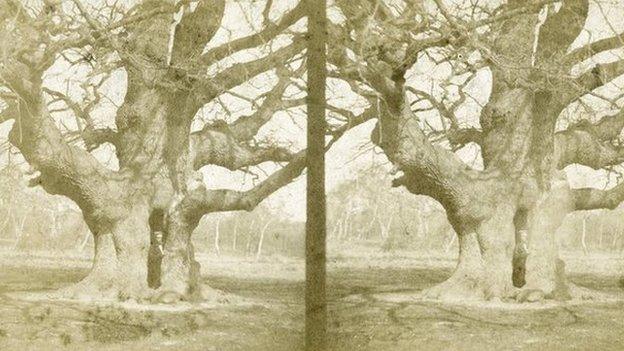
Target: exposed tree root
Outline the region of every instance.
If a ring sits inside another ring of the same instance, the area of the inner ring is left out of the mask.
[[[99,276],[90,273],[89,275],[79,282],[75,284],[62,288],[49,294],[50,298],[67,299],[86,301],[113,300],[118,298],[119,292],[118,288],[116,287],[113,279]]]
[[[517,289],[512,286],[511,282],[508,284],[488,284],[487,280],[469,273],[458,270],[447,280],[432,287],[423,290],[420,295],[421,298],[428,299],[452,302],[459,301],[490,301],[505,300],[515,296]]]
[[[483,289],[481,287],[481,282],[473,277],[456,273],[447,280],[432,287],[423,290],[421,294],[421,298],[447,301],[480,300],[484,299]]]
[[[150,300],[151,303],[166,304],[175,304],[181,302],[190,302],[199,303],[203,302],[225,304],[232,302],[234,297],[220,290],[212,288],[204,284],[199,290],[189,294],[180,293],[172,290],[159,289],[155,291]]]
[[[607,301],[612,300],[617,297],[613,295],[583,287],[572,283],[568,283],[570,293],[572,301]]]
[[[139,303],[143,303],[151,301],[152,297],[154,294],[154,290],[148,287],[146,282],[140,284],[135,284],[128,286],[123,287],[119,289],[118,295],[118,299],[122,301],[133,301]]]
[[[610,301],[617,298],[617,296],[583,287],[568,282],[565,289],[557,289],[549,294],[540,289],[519,289],[518,293],[516,296],[516,301],[520,303],[528,302],[530,303],[541,302],[548,300],[559,301],[563,302],[568,301],[574,302],[591,301],[599,302],[602,301]]]

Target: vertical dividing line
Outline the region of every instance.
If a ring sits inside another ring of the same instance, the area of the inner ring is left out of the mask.
[[[307,203],[306,212],[306,275],[305,298],[305,345],[307,351],[317,351],[326,350],[327,318],[326,285],[326,210],[325,187],[325,138],[326,122],[325,118],[326,102],[326,43],[327,39],[326,22],[326,0],[304,0],[306,4],[308,23],[307,52],[307,110],[308,114],[307,129],[307,179],[306,199]]]

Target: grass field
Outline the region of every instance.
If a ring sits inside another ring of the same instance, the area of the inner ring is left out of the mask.
[[[262,258],[257,262],[249,258],[200,255],[204,282],[227,293],[230,302],[214,305],[182,306],[91,305],[82,303],[23,299],[23,291],[33,293],[58,288],[79,280],[88,271],[89,261],[83,257],[58,257],[46,254],[28,255],[4,252],[0,256],[0,350],[286,350],[300,350],[303,344],[303,264],[301,260],[276,257]],[[330,342],[334,350],[624,350],[624,306],[621,302],[556,305],[467,305],[455,306],[412,300],[418,291],[444,280],[451,272],[453,260],[445,255],[422,257],[408,253],[381,253],[377,249],[341,249],[341,253],[332,255],[329,264]],[[624,263],[622,256],[604,255],[566,256],[573,282],[620,297],[624,291],[620,284]]]

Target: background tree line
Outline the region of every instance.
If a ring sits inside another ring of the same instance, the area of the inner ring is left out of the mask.
[[[382,167],[374,167],[363,172],[354,179],[343,182],[328,193],[328,241],[334,252],[348,248],[366,246],[385,251],[408,250],[424,254],[456,253],[456,237],[443,209],[438,203],[426,197],[413,195],[401,189],[386,190],[392,178]],[[16,166],[9,166],[0,171],[0,243],[1,247],[29,251],[51,250],[85,253],[92,249],[93,241],[79,212],[71,202],[60,196],[52,196],[37,188],[28,187],[27,175]],[[257,259],[268,256],[304,257],[304,222],[287,218],[265,205],[260,205],[251,212],[239,211],[206,216],[200,222],[194,234],[194,245],[198,252],[221,255],[239,255]],[[569,214],[559,230],[559,242],[563,250],[583,252],[624,252],[624,224],[621,220],[624,210],[617,209],[613,211],[600,210]]]

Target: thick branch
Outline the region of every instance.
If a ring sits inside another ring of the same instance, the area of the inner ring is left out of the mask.
[[[204,214],[219,211],[234,211],[241,210],[250,211],[258,205],[264,199],[299,176],[305,167],[306,163],[306,151],[304,150],[299,152],[289,164],[277,171],[253,188],[247,191],[223,190],[208,190],[202,186],[190,192],[182,201],[179,205],[185,215],[190,222],[199,220]]]
[[[605,117],[595,124],[584,121],[571,127],[564,131],[555,134],[555,148],[557,164],[560,169],[574,163],[583,165],[598,169],[624,162],[624,147],[618,144],[618,138],[624,126],[624,111],[615,115]]]
[[[104,220],[111,220],[124,215],[119,207],[114,206],[114,201],[123,197],[122,180],[116,173],[105,168],[91,155],[86,151],[77,147],[68,145],[49,114],[42,98],[38,97],[29,100],[20,107],[20,113],[9,135],[10,142],[18,148],[28,163],[42,174],[35,179],[36,185],[41,185],[48,193],[64,195],[76,202],[86,215],[100,216]]]
[[[445,133],[446,137],[452,145],[460,147],[473,142],[479,145],[483,142],[483,133],[481,130],[474,128],[460,128],[456,129],[451,129]]]
[[[554,57],[564,54],[572,43],[578,36],[583,28],[588,14],[589,0],[564,0],[561,9],[555,14],[550,14],[540,29],[536,58],[538,64],[546,63]]]
[[[283,100],[275,96],[267,97],[257,111],[250,115],[241,117],[228,126],[233,137],[241,141],[246,141],[250,140],[258,133],[259,129],[263,126],[273,117],[276,112],[282,111],[282,112],[295,107],[301,106],[305,104],[305,98]]]
[[[574,81],[571,88],[567,94],[562,94],[562,101],[569,103],[582,96],[604,85],[614,79],[624,74],[624,60],[619,60],[605,64],[598,64],[592,69],[584,73]]]
[[[190,62],[196,60],[202,53],[205,46],[212,38],[217,31],[224,15],[225,5],[225,0],[202,0],[197,5],[194,11],[190,13],[185,13],[182,19],[176,27],[171,57],[171,65],[177,65],[183,62]]]
[[[560,170],[570,164],[579,164],[588,166],[594,169],[598,169],[624,162],[624,147],[614,145],[607,141],[601,141],[589,132],[585,131],[575,131],[571,133],[557,133],[555,139],[555,144],[556,156],[558,161],[557,165]]]
[[[214,127],[209,126],[200,131],[192,133],[190,138],[191,146],[191,155],[193,162],[194,169],[198,169],[209,164],[221,166],[231,170],[235,170],[269,161],[280,162],[290,161],[293,156],[291,152],[284,148],[278,147],[264,147],[252,146],[246,142],[237,140],[229,131],[227,125],[223,125],[218,127]]]
[[[395,185],[405,185],[412,193],[430,196],[439,201],[451,214],[461,212],[465,205],[476,200],[477,196],[476,187],[482,177],[482,172],[470,169],[455,153],[440,146],[432,144],[420,128],[417,120],[407,103],[403,103],[401,109],[384,108],[378,125],[373,132],[372,138],[374,142],[382,148],[388,157],[404,175]],[[472,220],[478,218],[478,214],[462,212],[464,216],[472,217],[463,220]]]
[[[84,141],[86,146],[89,151],[93,150],[106,143],[109,143],[117,147],[119,141],[117,132],[110,128],[87,128],[80,133],[82,138]]]
[[[611,116],[606,116],[600,119],[597,123],[593,124],[589,124],[586,122],[582,122],[576,125],[571,127],[571,129],[583,129],[587,130],[597,137],[599,140],[606,141],[612,140],[618,138],[621,132],[624,127],[624,111],[623,111]]]
[[[229,192],[229,194],[218,191],[209,191],[210,199],[210,207],[217,209],[226,208],[226,210],[245,210],[249,211],[256,207],[260,202],[276,191],[289,183],[301,174],[306,164],[306,151],[304,150],[296,154],[291,162],[281,169],[275,172],[265,180],[250,190],[243,192]],[[218,194],[223,194],[223,198],[219,198]]]
[[[615,49],[620,48],[624,46],[624,32],[615,36],[598,40],[576,49],[571,52],[565,56],[564,61],[567,65],[572,66],[582,62],[601,52]]]
[[[185,196],[179,206],[182,206],[185,215],[189,221],[198,221],[205,213],[220,211],[231,211],[242,210],[251,211],[262,201],[273,193],[291,182],[300,175],[307,164],[306,159],[307,150],[304,149],[293,155],[289,163],[285,166],[271,175],[253,188],[247,191],[221,190],[207,190],[202,185]],[[325,147],[326,152],[341,136],[335,134]]]
[[[166,65],[169,49],[170,27],[171,26],[176,6],[171,2],[163,0],[153,0],[151,1],[144,1],[139,4],[136,9],[137,13],[148,13],[154,11],[159,11],[148,20],[132,22],[125,25],[127,36],[121,40],[109,33],[105,33],[105,39],[118,51],[125,63],[126,67],[148,72],[157,68],[162,70]],[[97,30],[102,31],[102,26],[96,23],[92,26]],[[88,19],[88,14],[82,14]]]
[[[124,179],[118,174],[106,168],[85,150],[68,144],[50,114],[42,88],[43,72],[55,62],[58,47],[50,44],[50,34],[41,28],[51,29],[55,26],[47,15],[31,21],[25,18],[27,12],[21,10],[16,18],[20,20],[19,25],[12,29],[11,36],[4,36],[12,42],[2,42],[0,51],[5,51],[0,70],[0,82],[14,94],[14,98],[7,109],[3,111],[6,117],[15,120],[8,137],[10,143],[17,147],[26,161],[40,173],[30,184],[41,185],[48,193],[64,195],[76,202],[88,217],[100,217],[98,223],[106,224],[125,215],[124,210],[114,204],[124,196]],[[54,97],[60,100],[61,94]],[[68,104],[72,108],[77,106]]]
[[[624,183],[621,183],[609,190],[600,190],[593,188],[585,188],[572,190],[575,202],[575,210],[582,210],[605,209],[615,209],[624,199]]]

